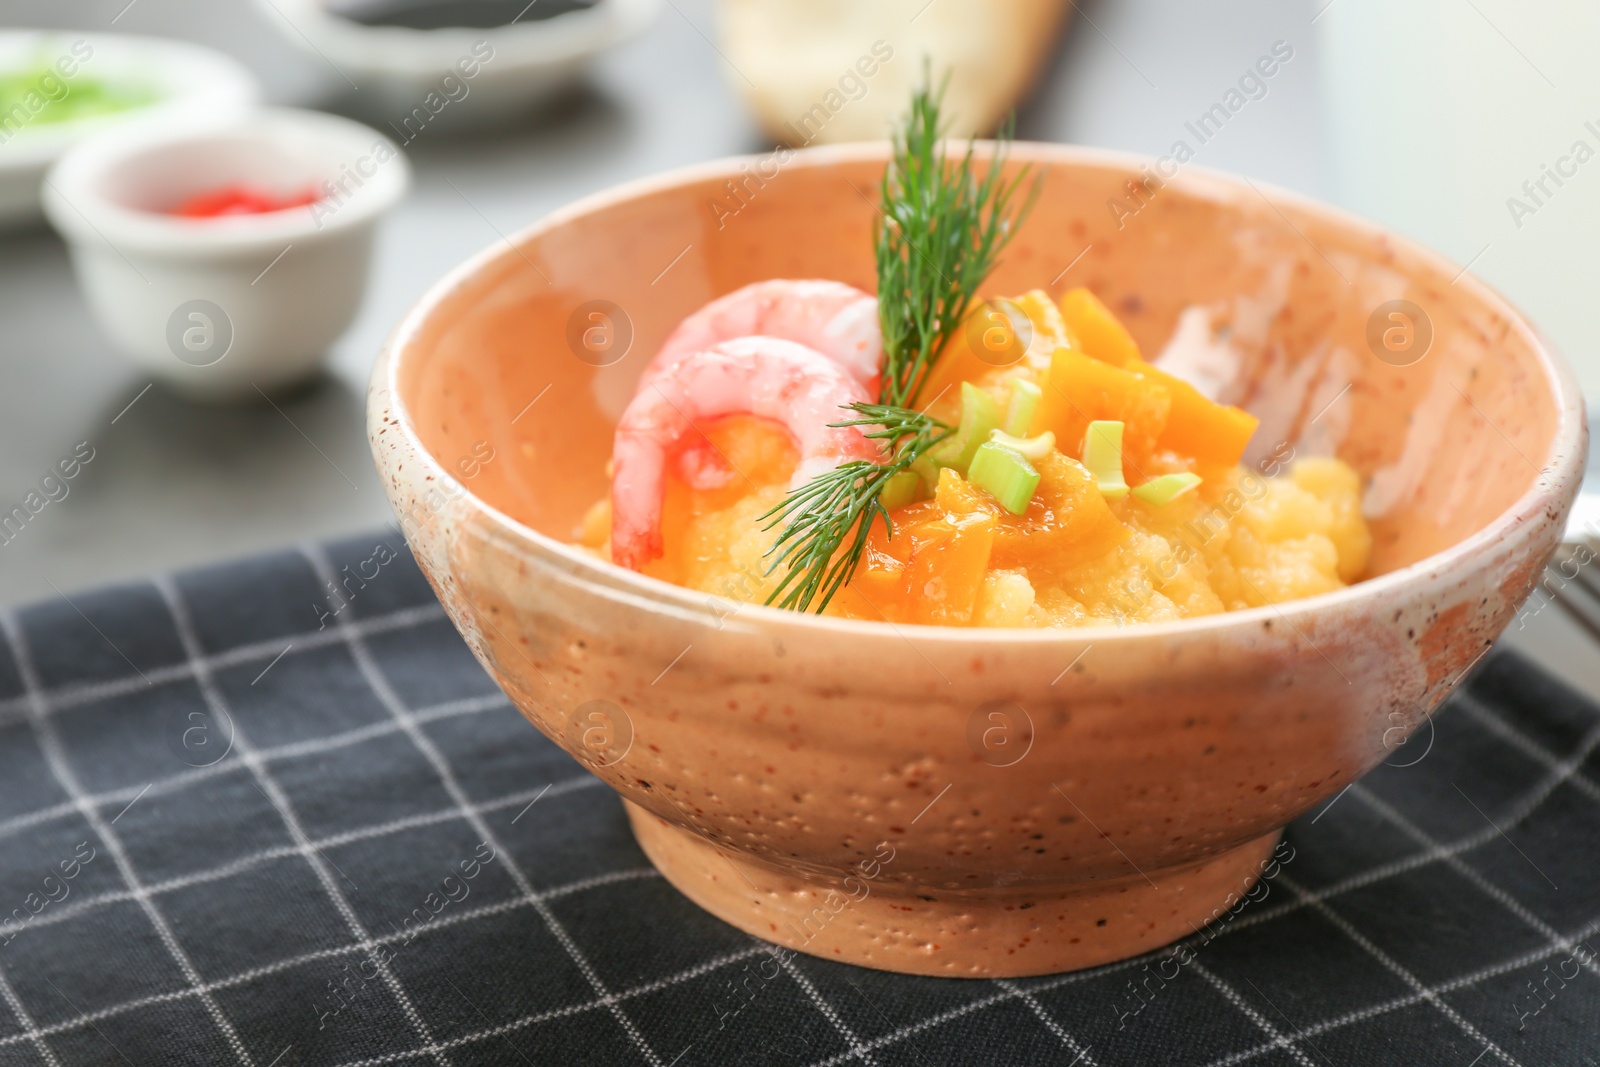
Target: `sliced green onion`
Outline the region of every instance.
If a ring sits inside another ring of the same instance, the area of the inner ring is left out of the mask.
[[[1131,491],[1135,497],[1155,506],[1163,506],[1175,499],[1191,491],[1202,482],[1201,477],[1191,472],[1165,474],[1135,487]]]
[[[1124,423],[1120,421],[1102,420],[1089,423],[1085,437],[1082,459],[1084,465],[1096,479],[1101,495],[1110,500],[1120,499],[1128,494],[1129,488],[1124,478],[1122,467],[1122,446]]]
[[[1008,405],[1003,428],[1005,433],[1016,438],[1026,437],[1042,394],[1041,388],[1032,381],[1018,378],[1012,382]]]
[[[1031,461],[1041,459],[1055,449],[1055,434],[1049,431],[1032,438],[1017,437],[1004,430],[996,429],[990,432],[990,440],[1018,452]]]
[[[961,384],[962,408],[959,426],[956,435],[938,448],[934,457],[936,463],[966,472],[978,448],[988,439],[990,431],[998,426],[1000,418],[999,406],[989,394],[967,382]]]
[[[969,468],[969,482],[993,494],[1000,504],[1016,515],[1024,514],[1040,479],[1040,474],[1020,452],[999,443],[991,441],[983,444],[976,450]]]
[[[913,470],[903,470],[888,478],[879,494],[880,504],[886,509],[894,509],[914,502],[921,494],[923,478]]]

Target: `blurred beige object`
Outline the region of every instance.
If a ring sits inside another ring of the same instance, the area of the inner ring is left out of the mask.
[[[742,92],[769,135],[793,146],[884,138],[921,79],[923,56],[930,58],[936,76],[951,73],[944,111],[951,124],[950,135],[961,137],[990,133],[1030,89],[1053,46],[1069,7],[1069,0],[719,0],[719,26],[731,82]]]

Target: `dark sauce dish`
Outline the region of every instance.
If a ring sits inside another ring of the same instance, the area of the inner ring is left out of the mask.
[[[395,27],[418,30],[453,29],[500,29],[517,23],[546,21],[568,13],[593,8],[600,0],[452,0],[334,0],[327,6],[330,13],[361,25],[375,27]]]
[[[402,146],[419,137],[435,137],[435,130],[485,128],[518,120],[568,87],[598,55],[639,34],[659,15],[663,0],[255,0],[291,45],[332,66],[349,86],[352,105],[372,125],[398,137]]]

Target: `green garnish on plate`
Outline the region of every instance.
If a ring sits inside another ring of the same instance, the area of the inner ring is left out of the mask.
[[[0,138],[8,138],[27,126],[35,124],[55,125],[92,117],[98,117],[143,106],[156,100],[158,95],[152,87],[132,82],[110,82],[82,73],[63,77],[49,61],[36,58],[29,67],[0,72]]]

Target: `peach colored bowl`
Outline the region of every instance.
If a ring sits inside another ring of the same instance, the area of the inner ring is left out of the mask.
[[[1360,776],[1433,710],[1512,617],[1556,543],[1581,475],[1586,435],[1580,395],[1567,368],[1505,301],[1440,258],[1376,228],[1294,196],[1196,170],[1136,199],[1125,185],[1142,160],[1078,148],[1018,144],[1015,159],[1049,165],[1042,198],[988,288],[997,293],[1088,284],[1122,314],[1147,351],[1158,352],[1176,329],[1210,333],[1232,376],[1225,394],[1264,416],[1255,451],[1336,452],[1362,472],[1376,544],[1372,578],[1349,589],[1297,602],[1171,624],[1064,631],[980,631],[853,622],[732,604],[600,562],[568,545],[583,510],[605,493],[611,428],[653,350],[682,316],[737,285],[775,276],[836,278],[871,288],[874,195],[885,149],[861,145],[801,152],[762,184],[751,160],[724,161],[611,190],[559,212],[452,272],[405,319],[372,377],[368,430],[387,490],[419,560],[465,640],[527,718],[621,793],[640,844],[670,882],[715,915],[770,942],[871,967],[940,976],[1019,976],[1085,967],[1149,950],[1184,935],[1230,904],[1264,871],[1282,826]],[[1389,300],[1411,300],[1431,321],[1431,345],[1380,358],[1383,316],[1368,346],[1369,318]],[[744,206],[732,216],[728,179],[742,180]]]

